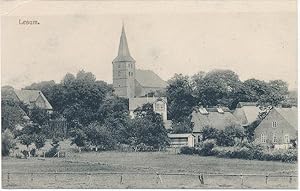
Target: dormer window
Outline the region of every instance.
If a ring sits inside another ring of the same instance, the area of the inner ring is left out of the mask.
[[[275,128],[277,127],[277,122],[275,121],[272,122],[272,127]]]

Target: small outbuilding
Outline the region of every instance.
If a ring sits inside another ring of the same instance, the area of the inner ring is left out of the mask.
[[[186,133],[182,134],[168,134],[168,136],[170,139],[170,146],[173,147],[181,147],[185,146],[194,147],[195,145],[194,141],[195,137],[193,134],[189,133]]]

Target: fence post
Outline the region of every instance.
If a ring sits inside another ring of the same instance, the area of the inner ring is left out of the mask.
[[[157,171],[156,173],[159,179],[159,182],[158,182],[157,180],[157,184],[160,182],[161,183],[163,183],[162,179],[159,173]]]
[[[242,172],[240,176],[241,181],[241,185],[242,187],[244,183],[244,179],[242,174]]]
[[[204,179],[203,174],[200,174],[198,177],[201,184],[204,184]]]
[[[268,175],[266,175],[265,180],[265,184],[268,184]]]
[[[123,184],[123,175],[121,174],[120,180],[120,184]]]
[[[9,185],[10,182],[10,173],[8,173],[7,176],[7,181]]]
[[[292,176],[290,176],[289,181],[290,185],[292,182]]]
[[[31,173],[31,181],[33,181],[33,173]]]

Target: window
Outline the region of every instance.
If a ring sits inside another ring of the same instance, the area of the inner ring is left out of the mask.
[[[284,142],[286,143],[290,143],[289,135],[288,134],[284,136]]]
[[[277,143],[277,138],[276,134],[273,134],[273,143]]]
[[[118,68],[120,68],[120,64],[118,64]]]
[[[155,110],[158,111],[164,111],[165,107],[164,103],[160,101],[156,103],[155,106]]]
[[[119,72],[118,70],[118,76],[122,75],[121,74],[120,70]]]
[[[266,137],[264,133],[262,133],[261,136],[261,143],[266,143]]]
[[[277,127],[277,122],[275,121],[272,122],[272,127],[275,128]]]

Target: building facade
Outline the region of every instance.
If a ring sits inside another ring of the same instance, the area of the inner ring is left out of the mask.
[[[291,144],[291,140],[293,140],[297,139],[297,124],[298,116],[297,118],[298,111],[297,113],[297,108],[273,108],[261,122],[257,127],[255,130],[255,141],[262,144],[269,145],[275,145],[280,146],[280,145],[286,148],[290,146]]]

